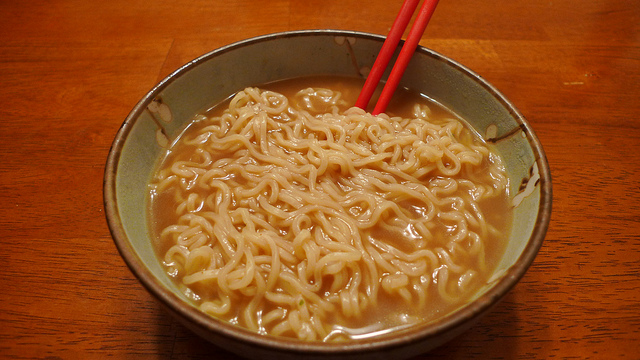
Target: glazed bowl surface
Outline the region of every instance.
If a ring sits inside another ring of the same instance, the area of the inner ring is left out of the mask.
[[[530,125],[513,105],[495,87],[459,63],[424,47],[418,47],[399,86],[422,93],[450,109],[468,122],[503,158],[510,181],[510,200],[514,210],[513,223],[506,250],[491,279],[467,304],[438,320],[370,338],[336,343],[308,342],[257,334],[204,314],[182,294],[165,271],[154,250],[147,219],[147,187],[160,157],[192,118],[244,88],[284,79],[316,75],[365,76],[384,41],[382,36],[352,31],[310,30],[272,34],[246,40],[217,49],[186,64],[159,83],[140,100],[125,120],[115,138],[107,160],[104,182],[104,202],[107,221],[114,241],[125,262],[146,289],[170,312],[186,326],[204,338],[223,348],[249,358],[325,358],[340,359],[405,358],[426,352],[454,338],[472,325],[503,298],[527,271],[542,244],[550,219],[552,194],[549,168],[541,145]]]

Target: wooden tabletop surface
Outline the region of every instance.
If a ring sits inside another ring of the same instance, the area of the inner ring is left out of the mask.
[[[224,45],[253,36],[289,30],[333,28],[386,34],[402,2],[398,0],[254,0],[232,1],[200,0],[110,0],[106,1],[56,0],[48,1],[0,1],[0,359],[236,359],[232,355],[201,340],[171,318],[141,286],[118,255],[106,224],[102,200],[103,170],[111,142],[128,112],[158,81],[189,60]],[[551,224],[541,251],[524,278],[488,316],[461,337],[417,359],[606,359],[640,359],[640,88],[640,6],[637,0],[501,0],[487,1],[441,0],[420,44],[461,62],[491,82],[519,108],[540,138],[550,163],[554,192]]]

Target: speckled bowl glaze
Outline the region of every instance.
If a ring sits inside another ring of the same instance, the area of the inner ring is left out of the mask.
[[[293,77],[323,74],[362,76],[373,63],[384,40],[382,36],[357,32],[326,30],[312,30],[281,33],[252,38],[213,51],[188,63],[166,78],[141,99],[125,120],[114,141],[107,160],[104,183],[104,199],[107,221],[115,243],[126,264],[151,294],[186,326],[216,345],[248,358],[309,359],[338,359],[405,358],[431,350],[465,331],[494,305],[518,282],[532,262],[542,244],[550,219],[552,197],[550,172],[542,147],[530,126],[512,104],[495,88],[473,72],[454,61],[420,46],[411,61],[400,85],[427,95],[455,112],[470,123],[488,142],[492,143],[504,159],[511,182],[511,199],[515,214],[509,242],[503,257],[490,281],[469,303],[437,321],[423,324],[371,338],[338,343],[306,342],[257,334],[213,318],[201,312],[184,297],[165,273],[155,254],[147,223],[146,196],[148,182],[161,154],[194,116],[245,87]]]

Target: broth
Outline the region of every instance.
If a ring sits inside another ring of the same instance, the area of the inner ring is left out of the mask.
[[[246,99],[229,99],[190,124],[162,160],[150,188],[149,220],[159,257],[178,286],[206,313],[258,332],[310,340],[338,341],[375,335],[419,322],[436,320],[465,303],[487,281],[503,253],[511,221],[511,209],[508,203],[508,181],[499,159],[470,127],[450,111],[420,94],[399,90],[381,123],[370,115],[348,109],[354,104],[364,81],[358,79],[335,77],[316,77],[286,80],[247,91]],[[218,141],[218,133],[230,134],[237,123],[239,133],[219,141],[226,150],[202,150],[204,145]],[[278,93],[308,111],[303,117],[298,109],[272,112],[283,100]],[[367,131],[379,133],[380,142],[373,136],[369,144],[353,141]],[[248,103],[232,117],[228,108],[244,101]],[[410,121],[417,113],[428,118],[431,125]],[[250,156],[255,149],[269,150],[270,157]],[[419,139],[402,146],[395,143],[406,137]],[[359,158],[338,149],[349,149],[364,154]],[[354,116],[369,122],[365,126],[356,121],[348,122]],[[423,159],[439,157],[437,167]],[[300,95],[300,90],[313,88],[307,97]],[[253,111],[260,107],[270,109],[266,113]],[[236,261],[239,265],[231,270],[229,263]],[[458,165],[459,173],[447,175]],[[260,172],[271,177],[259,180]],[[299,139],[287,138],[294,133]]]

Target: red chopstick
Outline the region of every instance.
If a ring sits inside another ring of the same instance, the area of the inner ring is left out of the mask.
[[[367,107],[371,97],[377,86],[409,22],[420,0],[405,0],[375,61],[358,98],[355,106],[364,109]]]
[[[421,7],[414,23],[395,63],[379,98],[372,113],[373,115],[377,115],[385,111],[388,104],[399,83],[414,52],[438,3],[438,0],[425,0]],[[387,58],[386,63],[378,62],[383,50],[381,50],[362,91],[373,92],[370,88],[375,89],[376,85],[380,78],[372,79],[367,88],[367,84],[372,73],[376,76],[381,75],[385,70],[389,60]],[[365,108],[370,98],[371,94],[369,94],[365,104],[361,105],[364,101],[355,103],[357,107]],[[402,17],[401,23],[404,23],[406,15],[401,11],[397,18]],[[385,51],[392,53],[397,45],[397,41],[390,50]],[[411,0],[405,0],[404,9],[406,4]],[[398,18],[392,28],[393,32]],[[382,47],[385,49],[386,40]],[[385,53],[385,57],[390,56]],[[404,32],[403,28],[400,32]],[[390,40],[395,42],[395,39]],[[415,4],[413,10],[415,10]]]

